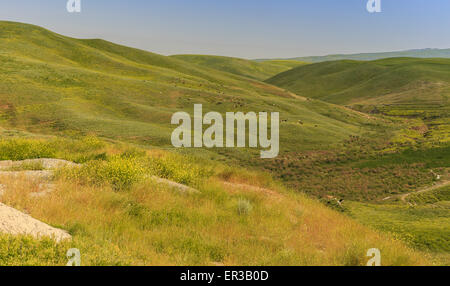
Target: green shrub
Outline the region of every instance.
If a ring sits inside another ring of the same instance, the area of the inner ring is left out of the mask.
[[[110,184],[116,190],[120,190],[127,189],[136,183],[152,175],[171,180],[186,185],[194,185],[199,183],[202,179],[211,175],[212,170],[187,162],[186,157],[172,154],[162,157],[146,157],[145,152],[138,149],[129,149],[121,154],[95,160],[89,161],[81,167],[60,169],[57,173],[57,176],[64,177],[77,180],[82,183],[98,185]]]
[[[66,242],[57,243],[49,238],[36,239],[26,236],[15,236],[3,234],[0,234],[0,265],[5,266],[38,266],[55,265],[64,266],[67,262],[66,251],[71,248],[71,242]]]
[[[118,155],[110,157],[107,161],[99,160],[91,161],[84,164],[82,167],[65,169],[60,170],[57,175],[72,179],[78,180],[79,182],[97,185],[102,185],[109,184],[116,190],[123,190],[127,189],[137,182],[145,178],[146,170],[141,162],[134,158],[124,158]]]
[[[9,139],[5,140],[0,140],[0,160],[11,160],[16,161],[28,159],[43,158],[51,158],[55,156],[55,150],[50,143],[45,141],[32,139]]]
[[[79,139],[67,139],[63,138],[53,139],[36,139],[24,138],[6,139],[0,140],[0,160],[11,160],[16,161],[28,159],[49,158],[57,158],[64,159],[78,163],[84,163],[92,160],[105,159],[106,155],[103,149],[106,147],[106,143],[93,136],[89,136]]]
[[[187,185],[194,185],[199,183],[202,179],[207,177],[211,175],[212,173],[211,169],[192,164],[193,163],[188,162],[189,158],[171,154],[161,158],[152,158],[150,161],[150,169],[153,174],[159,177],[172,180],[179,183]]]
[[[99,174],[101,179],[108,182],[116,189],[125,189],[129,187],[143,178],[145,174],[145,170],[142,166],[136,159],[132,158],[125,158],[114,156],[108,161],[102,163],[102,167]]]

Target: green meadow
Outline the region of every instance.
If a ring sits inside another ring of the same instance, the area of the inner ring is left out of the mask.
[[[82,40],[63,36],[33,25],[0,21],[0,160],[20,160],[42,158],[56,158],[78,163],[78,167],[62,168],[54,171],[52,182],[56,191],[38,199],[29,196],[39,187],[39,182],[25,178],[18,180],[0,176],[1,185],[7,188],[0,201],[51,225],[68,231],[74,239],[59,244],[47,239],[0,235],[0,265],[65,265],[65,249],[76,247],[82,250],[84,265],[365,265],[367,249],[377,247],[382,251],[384,265],[449,265],[448,187],[421,193],[416,192],[448,181],[450,129],[449,125],[450,61],[446,59],[393,58],[367,62],[349,60],[318,63],[307,63],[294,60],[255,61],[218,56],[186,55],[164,56],[115,44],[99,39]],[[170,141],[172,131],[171,116],[179,110],[193,114],[194,104],[202,104],[204,111],[231,112],[280,112],[280,155],[270,160],[260,159],[258,149],[241,148],[229,149],[174,149]],[[43,165],[25,164],[9,171],[42,170]],[[196,192],[184,192],[169,184],[160,183],[162,179],[188,187]]]
[[[286,149],[297,147],[310,148],[318,144],[325,145],[371,130],[373,125],[380,124],[375,120],[370,120],[353,111],[319,101],[309,101],[277,87],[249,78],[190,63],[171,57],[162,56],[113,44],[100,40],[78,40],[64,37],[34,26],[2,22],[0,36],[0,58],[1,64],[0,98],[2,102],[0,116],[3,127],[22,128],[46,134],[84,134],[91,133],[116,140],[128,141],[155,146],[170,147],[170,135],[173,129],[169,122],[173,113],[179,111],[192,112],[194,103],[203,104],[204,108],[224,113],[228,111],[280,111],[285,121],[280,131],[286,139]]]

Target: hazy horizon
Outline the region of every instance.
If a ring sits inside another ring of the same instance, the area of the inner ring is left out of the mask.
[[[262,0],[250,0],[242,1],[234,0],[215,2],[204,0],[185,1],[177,0],[130,1],[110,0],[82,0],[82,13],[68,13],[66,9],[66,0],[16,0],[0,2],[0,19],[37,25],[64,35],[79,38],[100,38],[116,43],[165,55],[184,54],[200,54],[230,56],[250,59],[269,58],[287,58],[343,54],[390,52],[430,48],[437,49],[450,49],[450,19],[450,3],[437,0],[421,0],[405,1],[382,0],[382,13],[368,13],[366,6],[367,0],[350,0],[342,3],[330,0],[310,1],[282,0],[278,1]]]

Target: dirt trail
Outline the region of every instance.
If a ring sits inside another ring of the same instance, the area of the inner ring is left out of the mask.
[[[226,186],[233,187],[233,188],[250,191],[255,192],[262,193],[268,196],[279,199],[283,197],[283,195],[277,192],[273,191],[269,189],[264,188],[250,185],[246,184],[237,183],[227,182],[221,182]]]
[[[450,180],[446,180],[441,182],[433,186],[425,188],[420,190],[405,194],[401,195],[400,197],[403,202],[406,202],[406,200],[410,195],[422,193],[432,191],[439,188],[446,186],[450,184]]]

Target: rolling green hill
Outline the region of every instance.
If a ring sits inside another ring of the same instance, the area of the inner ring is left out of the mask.
[[[287,60],[259,62],[237,58],[217,56],[195,55],[176,55],[171,57],[173,57],[184,61],[230,73],[259,80],[265,80],[277,74],[285,71],[297,66],[304,64],[304,63],[297,61]]]
[[[303,193],[320,198],[344,199],[349,202],[351,214],[365,223],[366,210],[357,208],[369,202],[375,204],[386,195],[401,195],[431,184],[436,179],[430,170],[442,175],[448,166],[448,147],[434,148],[444,142],[440,136],[449,136],[446,129],[430,132],[422,121],[411,118],[405,120],[362,113],[333,103],[360,104],[411,103],[445,107],[448,88],[448,63],[444,60],[393,59],[366,63],[349,61],[304,65],[278,75],[266,82],[256,80],[278,69],[290,69],[294,63],[287,61],[260,64],[238,59],[204,57],[208,62],[178,56],[168,57],[111,43],[100,39],[82,40],[66,37],[36,26],[10,22],[0,22],[0,156],[6,160],[49,157],[66,159],[85,165],[58,173],[56,185],[59,191],[37,200],[27,195],[37,187],[33,181],[2,180],[2,185],[9,186],[1,202],[25,210],[38,219],[67,230],[75,237],[70,246],[82,249],[90,265],[203,265],[288,265],[365,265],[365,251],[376,244],[382,251],[387,265],[406,265],[428,264],[428,259],[397,241],[369,229],[307,197]],[[181,110],[192,113],[194,104],[203,104],[204,110],[221,112],[280,111],[280,156],[272,160],[259,160],[259,150],[245,148],[176,150],[183,154],[174,154],[170,136],[175,127],[170,124],[172,114]],[[62,249],[47,242],[38,243],[27,238],[0,236],[0,253],[10,253],[10,244],[17,245],[27,242],[31,250],[23,256],[25,263],[36,264],[34,254],[44,255],[50,264],[60,264]],[[200,192],[192,194],[180,193],[155,183],[149,174],[195,188]],[[0,255],[0,264],[18,264],[19,255]],[[446,118],[431,116],[437,127]],[[418,95],[410,90],[415,86],[422,88]],[[408,113],[412,109],[396,110]]]
[[[309,101],[271,85],[244,77],[144,51],[125,47],[101,40],[80,40],[62,36],[35,26],[10,22],[0,22],[0,121],[2,125],[46,133],[91,133],[110,138],[141,143],[154,146],[171,147],[170,135],[175,126],[169,125],[172,114],[178,111],[192,111],[195,103],[202,103],[205,110],[212,110],[224,113],[230,111],[280,111],[283,122],[281,126],[282,150],[304,149],[332,144],[356,134],[367,131],[365,127],[371,120],[353,111],[319,101]],[[252,156],[245,150],[236,150],[237,157]]]
[[[431,104],[440,105],[447,104],[450,93],[450,59],[424,59],[402,58],[393,58],[368,62],[354,61],[337,61],[314,64],[298,67],[275,76],[267,81],[267,82],[287,89],[299,95],[322,100],[338,104],[352,105],[359,104]]]
[[[261,63],[276,65],[289,67],[290,69],[296,67],[309,64],[309,62],[293,60],[266,60],[268,61],[264,61]]]

